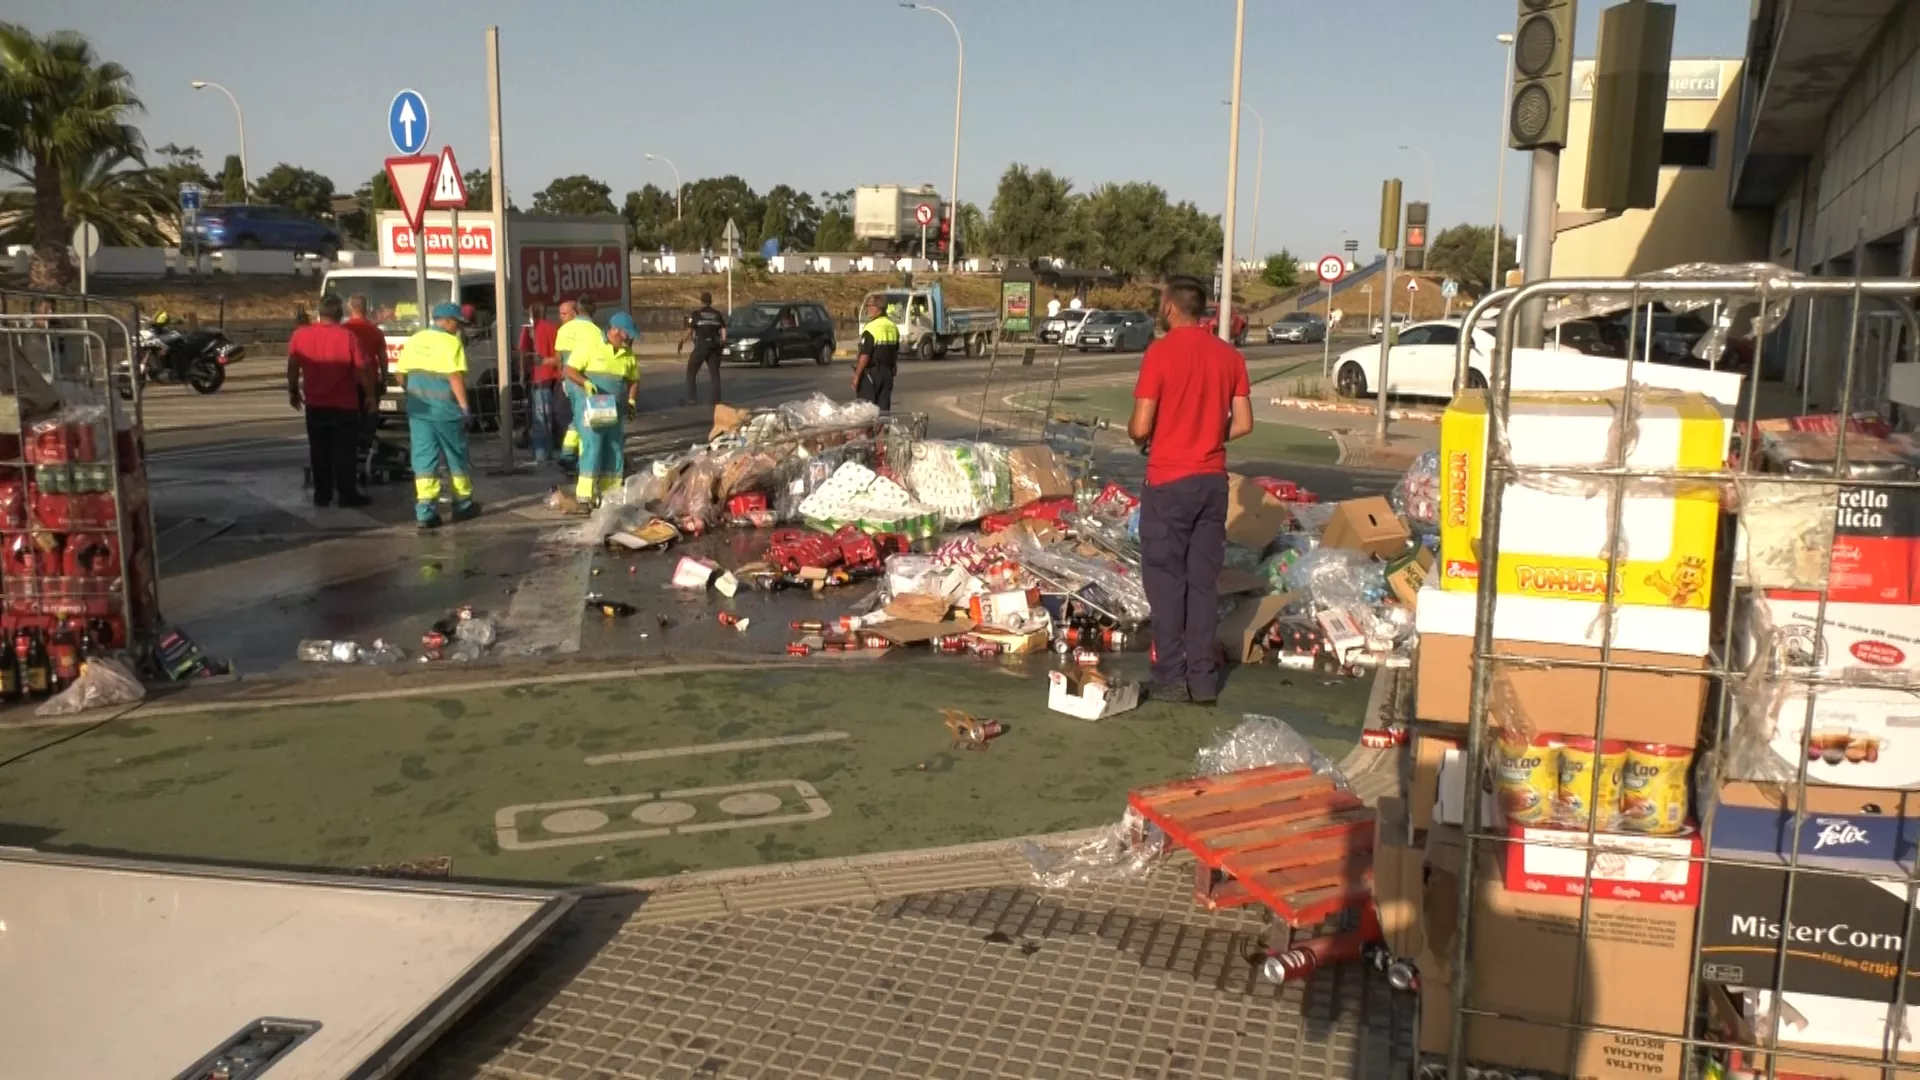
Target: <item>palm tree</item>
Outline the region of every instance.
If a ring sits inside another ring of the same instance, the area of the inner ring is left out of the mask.
[[[20,25],[0,22],[0,162],[29,181],[33,194],[33,256],[29,282],[35,288],[59,288],[71,282],[75,271],[67,254],[67,232],[71,223],[66,200],[69,176],[83,175],[101,152],[117,151],[127,160],[141,162],[142,140],[138,130],[124,122],[129,113],[142,107],[133,93],[131,73],[118,64],[101,61],[88,41],[76,32],[60,31],[39,38]]]
[[[105,149],[90,158],[72,163],[62,174],[61,194],[67,220],[92,222],[99,231],[103,246],[159,246],[178,243],[175,193],[158,172],[120,149]],[[0,192],[0,244],[12,244],[31,237],[37,232],[36,193],[28,188]],[[24,170],[0,161],[0,170],[30,182],[31,178]]]

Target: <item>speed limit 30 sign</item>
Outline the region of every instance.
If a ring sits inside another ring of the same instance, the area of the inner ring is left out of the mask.
[[[923,204],[916,205],[915,214],[915,219],[922,226],[929,225],[933,220],[935,215],[934,208],[929,204]]]
[[[1317,262],[1316,269],[1318,278],[1324,283],[1330,284],[1339,281],[1345,274],[1345,262],[1337,255],[1325,255]]]

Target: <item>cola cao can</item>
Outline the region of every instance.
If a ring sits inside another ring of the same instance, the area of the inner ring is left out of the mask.
[[[1073,660],[1076,665],[1087,667],[1099,666],[1101,656],[1096,650],[1085,648],[1075,649],[1073,656]]]

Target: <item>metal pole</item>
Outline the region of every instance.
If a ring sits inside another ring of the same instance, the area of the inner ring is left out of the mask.
[[[250,180],[251,174],[248,161],[244,120],[244,113],[237,99],[230,90],[219,83],[201,80],[197,80],[191,84],[194,89],[214,88],[220,91],[228,98],[236,113],[239,143],[239,155],[242,167],[243,203],[250,202]]]
[[[1388,394],[1387,390],[1390,346],[1395,336],[1391,322],[1392,298],[1394,292],[1395,250],[1389,249],[1385,254],[1385,282],[1382,306],[1382,332],[1377,376],[1375,442],[1384,447],[1387,432]]]
[[[514,469],[514,441],[511,424],[511,331],[516,322],[510,304],[511,248],[507,225],[498,26],[489,26],[486,33],[490,158],[490,190],[494,235],[495,281],[495,313],[494,332],[496,341],[497,381],[500,392],[502,461],[505,471]],[[458,250],[457,232],[455,241],[456,259]]]
[[[1218,318],[1217,333],[1224,342],[1232,343],[1232,304],[1234,264],[1234,235],[1236,227],[1236,196],[1239,156],[1239,117],[1240,113],[1246,0],[1237,0],[1233,53],[1229,143],[1225,211],[1223,223],[1222,287],[1218,302]]]
[[[1501,102],[1496,181],[1496,206],[1493,221],[1493,252],[1487,291],[1499,289],[1502,285],[1500,278],[1501,248],[1504,202],[1504,179],[1508,149],[1507,144],[1507,101],[1511,94],[1513,47],[1513,34],[1503,33],[1495,38],[1506,46]]]
[[[90,258],[84,243],[78,253],[79,290],[82,297],[88,293],[88,265]],[[83,219],[82,225],[86,224]]]
[[[1323,335],[1323,380],[1329,375],[1332,326],[1333,292],[1336,282],[1322,282],[1327,292],[1325,331]]]
[[[1557,211],[1557,188],[1560,160],[1559,151],[1555,149],[1535,149],[1532,153],[1525,236],[1527,240],[1522,269],[1525,284],[1530,285],[1551,278]],[[1529,300],[1519,314],[1516,342],[1520,347],[1541,348],[1544,342],[1544,298]]]
[[[954,270],[959,238],[958,213],[959,200],[957,188],[964,85],[964,40],[954,20],[942,9],[930,5],[903,1],[899,5],[905,9],[926,11],[937,15],[947,22],[955,35],[957,48],[955,113],[953,136],[952,169],[947,200],[947,210],[949,221],[947,271],[950,275]]]

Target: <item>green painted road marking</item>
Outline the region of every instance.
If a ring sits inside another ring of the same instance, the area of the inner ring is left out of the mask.
[[[1369,687],[1365,681],[1327,683],[1271,667],[1234,673],[1218,709],[1155,704],[1094,724],[1045,710],[1045,660],[1021,664],[901,655],[854,667],[742,668],[738,671],[450,692],[430,697],[120,720],[0,768],[0,841],[73,851],[343,868],[451,857],[455,876],[563,883],[627,880],[682,872],[976,842],[1116,821],[1128,789],[1188,773],[1196,750],[1246,711],[1280,716],[1335,759],[1356,742]],[[952,749],[940,708],[957,708],[1006,722],[1008,730],[984,752]],[[589,765],[590,759],[746,741],[759,746]]]

